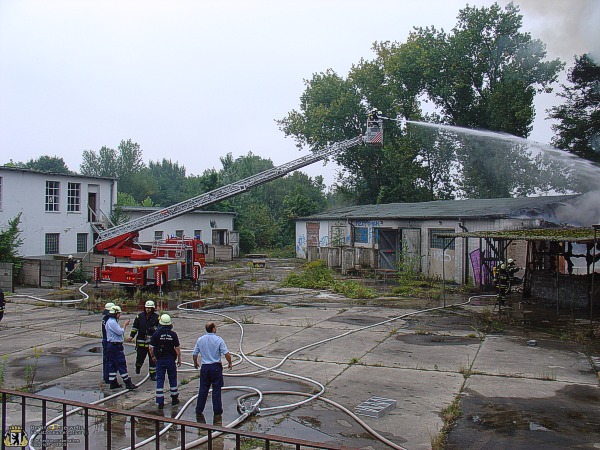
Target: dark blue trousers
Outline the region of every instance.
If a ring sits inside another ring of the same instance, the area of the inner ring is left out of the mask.
[[[119,372],[124,382],[128,380],[129,376],[127,370],[126,361],[124,353],[123,344],[121,343],[114,343],[108,342],[107,346],[109,361],[109,381],[111,382],[117,378],[117,371]]]
[[[170,388],[170,394],[172,398],[178,397],[177,369],[175,361],[172,357],[157,358],[156,365],[156,404],[164,404],[164,390],[165,374],[168,376]]]
[[[217,415],[223,413],[221,394],[221,390],[224,385],[223,372],[223,368],[221,363],[216,363],[212,364],[202,364],[200,371],[200,383],[196,409],[196,415],[201,414],[204,410],[210,389],[212,386],[212,396],[213,414]]]
[[[108,345],[106,340],[102,340],[102,352],[103,366],[102,364],[103,372],[103,382],[105,383],[109,383],[109,360],[108,356],[107,345]]]

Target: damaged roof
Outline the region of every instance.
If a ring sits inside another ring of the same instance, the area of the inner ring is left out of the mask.
[[[436,201],[415,203],[397,203],[351,206],[336,209],[306,217],[302,217],[296,220],[328,220],[351,219],[440,219],[455,218],[459,219],[472,218],[486,218],[547,217],[554,217],[554,209],[558,206],[567,205],[580,195],[563,195],[561,196],[527,197],[484,199],[475,199]]]
[[[440,237],[450,238],[465,237],[485,238],[511,240],[536,240],[566,242],[583,243],[592,243],[600,237],[600,232],[593,233],[595,228],[577,227],[571,228],[540,228],[509,230],[487,231],[481,231],[454,233],[440,235]]]

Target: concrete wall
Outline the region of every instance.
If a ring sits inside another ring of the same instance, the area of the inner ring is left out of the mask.
[[[63,278],[63,259],[41,259],[25,258],[23,261],[23,267],[18,276],[17,281],[18,285],[48,288],[54,288],[62,286]]]
[[[557,299],[561,307],[571,307],[579,309],[589,309],[588,296],[591,280],[591,276],[583,275],[563,275],[561,274],[557,277],[555,273],[551,273],[536,271],[531,273],[531,296],[537,300],[541,300],[550,303],[556,304]],[[599,304],[599,298],[594,298],[594,306]]]
[[[13,275],[13,267],[12,263],[0,263],[0,288],[5,292],[14,292]]]

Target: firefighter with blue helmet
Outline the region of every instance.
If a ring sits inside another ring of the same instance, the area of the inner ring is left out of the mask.
[[[125,321],[122,328],[118,322],[122,312],[120,307],[116,305],[109,310],[109,318],[106,324],[107,340],[107,347],[109,359],[109,373],[110,389],[116,389],[121,387],[117,380],[117,372],[119,372],[127,389],[133,390],[138,388],[132,381],[128,374],[123,344],[124,340],[125,330],[130,322],[129,318]]]
[[[155,303],[150,300],[145,302],[144,310],[137,314],[134,320],[128,341],[136,340],[136,349],[137,353],[136,360],[136,374],[140,374],[142,368],[149,351],[149,345],[150,339],[156,330],[159,323],[159,317],[155,310]],[[149,357],[149,373],[152,380],[156,380],[156,365]]]

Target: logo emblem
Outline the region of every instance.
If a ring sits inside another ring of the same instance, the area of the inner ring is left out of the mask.
[[[27,446],[29,442],[27,434],[21,426],[10,426],[8,430],[4,435],[3,442],[5,446],[10,447],[23,447]]]

